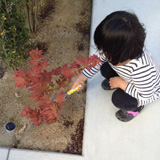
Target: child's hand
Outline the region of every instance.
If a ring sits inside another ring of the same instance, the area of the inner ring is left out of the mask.
[[[123,89],[121,90],[125,90],[128,84],[128,82],[124,81],[122,78],[118,77],[113,77],[111,78],[110,78],[109,82],[111,89],[118,88]]]
[[[86,77],[81,73],[77,79],[74,83],[71,89],[77,88],[76,87],[80,84],[83,86],[78,88],[80,89],[76,90],[79,91],[83,89],[84,82],[87,80],[87,77]]]

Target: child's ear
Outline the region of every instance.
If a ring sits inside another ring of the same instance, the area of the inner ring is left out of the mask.
[[[105,56],[107,58],[108,58],[107,54],[108,53],[103,51],[102,53],[104,57]]]

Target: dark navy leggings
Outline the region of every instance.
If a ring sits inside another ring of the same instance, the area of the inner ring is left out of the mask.
[[[112,103],[118,108],[122,110],[129,111],[138,111],[139,109],[139,107],[137,107],[138,103],[136,98],[132,97],[128,94],[124,92],[124,91],[120,89],[117,89],[113,92],[112,97]],[[109,62],[107,62],[102,65],[100,70],[103,77],[104,77],[108,80],[112,77],[118,76],[118,74],[112,69],[108,63]]]

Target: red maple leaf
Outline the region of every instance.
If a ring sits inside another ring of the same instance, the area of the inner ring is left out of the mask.
[[[41,54],[43,54],[42,50],[38,50],[38,48],[35,49],[30,51],[29,54],[32,59],[40,58],[44,58],[45,57]]]
[[[91,55],[93,56],[90,56],[88,64],[88,68],[89,66],[90,68],[95,66],[99,64],[101,61],[99,57],[95,55]]]
[[[34,57],[28,62],[30,62],[32,66],[38,65],[39,61],[38,63],[38,57]]]
[[[52,101],[53,102],[45,106],[45,108],[43,108],[42,113],[45,118],[46,123],[48,124],[55,123],[57,121],[58,117],[59,114],[61,110],[60,109],[59,107],[58,109],[56,103]]]
[[[42,51],[37,50],[33,50],[30,52],[29,53],[31,57],[31,60],[29,61],[33,67],[34,66],[39,65],[39,67],[43,68],[47,68],[49,66],[48,61],[49,60],[45,60],[43,54],[42,56]]]
[[[52,101],[51,103],[45,105],[45,106],[42,111],[42,112],[44,116],[45,117],[49,117],[51,118],[59,115],[57,115],[58,110],[57,110],[55,102]]]
[[[44,94],[39,101],[38,106],[41,106],[43,109],[43,105],[44,106],[47,104],[51,104],[49,103],[53,102],[51,97],[51,93],[44,93]]]
[[[37,78],[41,77],[41,73],[42,71],[41,67],[35,66],[33,68],[29,68],[28,73],[29,73],[29,77],[32,79],[33,78]]]
[[[46,68],[49,66],[48,61],[49,60],[44,60],[38,64],[41,66],[39,67]]]
[[[82,66],[82,70],[83,68],[87,68],[90,72],[90,68],[94,67],[95,66],[101,62],[98,56],[94,55],[90,57],[83,57],[83,56],[80,58],[76,58],[77,62],[76,60],[76,63]]]
[[[21,115],[28,118],[29,116],[30,118],[30,112],[31,114],[32,110],[28,105],[26,108],[25,106],[21,112]]]
[[[67,67],[69,66],[66,64],[64,66],[56,68],[57,69],[52,69],[51,73],[54,75],[64,75],[66,78],[73,77],[75,73],[73,71],[71,67]]]
[[[32,85],[32,87],[28,89],[31,91],[31,99],[34,100],[39,101],[40,100],[43,95],[44,97],[44,93],[46,93],[48,91],[46,86],[44,86],[40,83],[39,83]]]
[[[81,56],[83,57],[77,58],[76,59],[77,64],[82,65],[84,68],[88,66],[89,58],[90,57],[85,57]]]
[[[77,64],[76,60],[74,63],[70,65],[72,70],[75,71],[72,73],[74,73],[73,76],[79,75],[77,73],[78,70],[78,73],[82,73],[80,72],[84,69],[80,67],[82,66],[79,64]],[[75,70],[73,70],[73,69],[74,69]]]
[[[49,85],[53,86],[52,81],[52,73],[45,70],[44,69],[42,73],[41,74],[41,78],[40,76],[39,83],[40,83],[44,85]]]
[[[57,85],[57,89],[64,88],[68,86],[71,81],[71,78],[65,78],[64,75],[61,75],[56,81]]]
[[[19,75],[19,71],[18,70],[14,70],[14,75],[17,76]]]
[[[74,76],[74,73],[72,69],[66,65],[65,64],[62,68],[62,70],[61,74],[63,74],[65,78],[70,78]]]
[[[16,80],[15,87],[18,87],[23,88],[25,85],[27,87],[28,86],[28,82],[29,82],[27,73],[21,69],[18,71],[14,71],[14,74],[17,76],[12,78]]]
[[[51,71],[53,75],[60,75],[62,70],[62,67],[59,67],[55,69],[51,69],[53,70]]]
[[[71,78],[66,78],[68,79],[64,79],[62,82],[61,81],[60,88],[64,88],[68,86],[71,81]]]
[[[45,69],[43,72],[43,73],[40,74],[41,76],[37,78],[36,76],[36,78],[32,78],[32,84],[30,84],[30,88],[29,89],[31,92],[31,96],[33,100],[39,101],[44,95],[45,94],[50,92],[53,87],[54,86],[52,81],[52,77],[51,73],[46,71]]]
[[[37,109],[37,108],[33,110],[34,109],[31,109],[28,105],[27,107],[23,107],[25,108],[21,111],[21,115],[31,120],[31,122],[34,122],[35,124],[35,126],[39,126],[43,121],[44,120],[41,114],[41,113],[40,109]]]
[[[59,107],[60,106],[66,101],[65,94],[65,93],[61,91],[60,93],[56,95],[54,99],[55,99],[56,105],[57,103]]]
[[[14,78],[16,81],[15,86],[18,87],[22,88],[28,84],[28,82],[22,77],[14,77]]]
[[[70,64],[71,68],[76,69],[78,69],[82,66],[79,64],[77,64],[76,60],[74,63]]]

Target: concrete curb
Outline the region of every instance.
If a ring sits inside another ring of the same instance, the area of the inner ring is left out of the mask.
[[[7,158],[9,154],[9,148],[1,148],[0,146],[0,160],[7,160]]]
[[[68,160],[66,159],[71,160],[82,160],[83,158],[82,156],[78,155],[69,154],[59,153],[52,152],[38,151],[33,150],[17,149],[11,149],[10,152],[8,160],[54,160],[52,159],[61,160],[65,160],[63,159]]]

